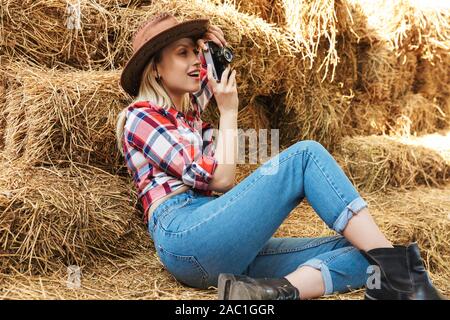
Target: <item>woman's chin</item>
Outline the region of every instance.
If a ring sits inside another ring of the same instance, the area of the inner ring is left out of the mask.
[[[187,91],[190,93],[194,93],[199,91],[200,89],[200,84],[199,84],[195,86],[193,86]]]

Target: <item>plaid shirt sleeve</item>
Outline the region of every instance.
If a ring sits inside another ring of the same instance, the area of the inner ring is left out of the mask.
[[[201,65],[200,77],[201,79],[201,85],[199,91],[193,93],[194,100],[195,104],[199,108],[198,111],[200,115],[203,112],[211,99],[213,95],[213,91],[208,81],[207,70],[207,65],[202,51],[200,55]]]
[[[182,136],[173,122],[165,116],[150,108],[136,108],[130,107],[125,128],[125,135],[128,143],[133,147],[142,152],[151,164],[159,168],[168,174],[180,179],[186,184],[201,190],[208,190],[208,185],[218,164],[217,160],[212,156],[204,154],[198,145],[193,144]]]

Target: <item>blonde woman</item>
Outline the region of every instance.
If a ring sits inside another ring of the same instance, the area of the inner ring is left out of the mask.
[[[405,246],[392,246],[375,224],[364,201],[334,159],[321,144],[310,140],[297,142],[265,163],[238,184],[234,186],[236,157],[238,100],[235,71],[227,68],[218,82],[213,78],[210,66],[206,66],[203,54],[206,41],[213,41],[220,46],[227,45],[222,30],[205,19],[190,20],[181,23],[172,15],[163,12],[143,24],[136,33],[133,42],[134,53],[123,70],[121,86],[136,99],[119,115],[117,126],[118,143],[137,188],[144,213],[144,218],[161,262],[176,279],[185,285],[198,288],[218,287],[219,299],[309,299],[336,292],[344,292],[367,285],[365,298],[370,299],[443,299],[429,280],[416,243]],[[323,221],[339,235],[315,238],[276,238],[272,235],[293,210],[305,197]],[[212,125],[202,121],[200,115],[214,95],[220,114],[219,132],[214,145]],[[225,158],[232,154],[233,162]],[[212,195],[215,190],[222,195]]]

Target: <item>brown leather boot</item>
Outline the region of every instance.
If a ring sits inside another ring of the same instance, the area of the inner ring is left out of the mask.
[[[300,295],[298,289],[291,284],[286,278],[260,278],[256,279],[243,275],[235,275],[227,273],[221,273],[218,278],[218,299],[221,300],[296,300],[300,299]]]

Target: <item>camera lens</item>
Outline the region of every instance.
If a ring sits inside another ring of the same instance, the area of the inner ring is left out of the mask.
[[[225,48],[224,49],[224,57],[226,61],[231,62],[233,57],[233,55],[231,51],[229,49]]]

